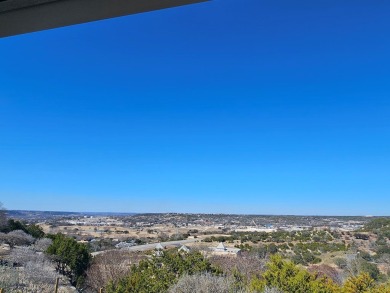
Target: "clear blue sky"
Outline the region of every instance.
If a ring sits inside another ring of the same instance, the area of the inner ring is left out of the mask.
[[[176,212],[288,214],[390,215],[390,1],[288,0],[216,0],[210,2],[19,36],[0,40],[0,199],[8,209],[138,212]]]

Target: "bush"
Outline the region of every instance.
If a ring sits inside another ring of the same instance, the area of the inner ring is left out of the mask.
[[[41,252],[45,252],[52,243],[52,240],[48,238],[41,238],[43,239],[39,239],[35,242],[34,247],[35,250]]]
[[[343,287],[343,293],[363,293],[368,292],[368,290],[373,288],[374,286],[374,280],[367,274],[362,274],[355,277],[352,277],[348,279],[345,283]]]
[[[91,264],[86,273],[86,283],[90,289],[91,289],[95,292],[98,292],[100,288],[104,287],[109,281],[113,281],[115,283],[126,276],[130,269],[130,264],[138,261],[142,256],[121,250],[114,250],[105,252],[94,257]]]
[[[367,261],[371,261],[372,259],[371,255],[367,252],[363,251],[359,251],[359,253],[360,257]]]
[[[52,262],[43,254],[36,253],[32,247],[18,247],[11,250],[11,254],[6,257],[9,266],[0,266],[0,288],[5,288],[7,292],[30,292],[49,293],[53,292],[53,285],[56,278],[60,276],[55,272]],[[61,284],[68,284],[67,280],[62,280]]]
[[[21,230],[16,230],[10,232],[6,234],[4,233],[0,233],[0,242],[2,242],[10,245],[10,247],[18,246],[29,245],[33,243],[35,239],[30,235]]]
[[[310,273],[317,274],[320,276],[330,278],[334,282],[339,285],[341,285],[343,279],[340,273],[334,268],[330,266],[325,264],[320,264],[322,265],[314,265],[308,268],[308,270]]]
[[[284,293],[284,292],[276,288],[272,287],[265,287],[264,291],[262,292],[265,293]]]
[[[197,275],[185,275],[180,278],[178,282],[169,289],[168,293],[206,293],[204,292],[221,293],[232,292],[234,286],[234,282],[229,278],[221,276],[215,276],[208,273]]]
[[[336,264],[338,268],[342,269],[346,268],[347,264],[347,263],[346,259],[342,258],[336,258],[335,260],[334,258],[334,263]]]
[[[337,291],[337,286],[333,281],[326,277],[322,277],[316,274],[311,274],[305,270],[298,267],[291,262],[283,260],[280,255],[274,255],[271,259],[267,266],[267,271],[262,275],[262,279],[253,278],[251,286],[251,290],[257,292],[262,291],[267,286],[279,289],[284,292],[291,292],[310,293],[314,292],[333,293]]]
[[[112,282],[107,286],[106,291],[108,293],[136,293],[140,292],[157,293],[167,292],[168,289],[176,283],[178,278],[184,275],[189,275],[207,273],[214,273],[215,269],[211,266],[210,262],[203,257],[199,252],[193,252],[185,255],[181,255],[176,252],[164,252],[164,254],[160,257],[154,257],[148,260],[143,260],[137,265],[133,265],[127,277],[120,279],[117,283]]]
[[[366,261],[362,261],[361,264],[360,271],[368,274],[372,279],[377,280],[378,280],[380,276],[380,272],[376,264],[370,263]]]
[[[34,225],[28,225],[26,228],[26,232],[35,238],[37,238],[39,239],[44,237],[45,235],[42,228],[40,226],[36,225],[32,224]]]

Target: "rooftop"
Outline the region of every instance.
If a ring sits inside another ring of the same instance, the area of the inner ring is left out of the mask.
[[[178,6],[208,1],[209,0],[150,0],[146,1],[128,0],[118,0],[114,1],[110,0],[0,0],[0,37],[3,37],[66,26],[127,15]]]

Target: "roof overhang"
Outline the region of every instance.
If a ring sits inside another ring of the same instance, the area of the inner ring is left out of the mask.
[[[32,32],[77,24],[132,14],[195,3],[208,1],[210,0],[0,0],[0,37],[4,37]]]

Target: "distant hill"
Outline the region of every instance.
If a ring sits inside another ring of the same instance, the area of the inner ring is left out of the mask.
[[[13,218],[27,220],[49,219],[52,218],[73,217],[94,216],[131,216],[137,213],[126,213],[104,212],[78,212],[56,211],[44,211],[22,210],[7,210],[8,217]]]

